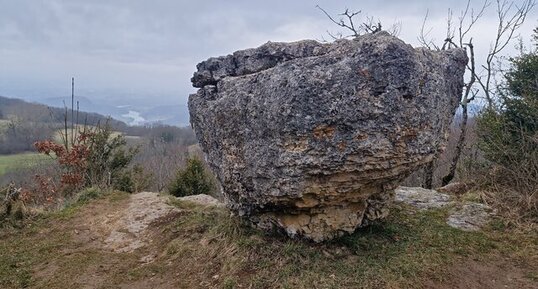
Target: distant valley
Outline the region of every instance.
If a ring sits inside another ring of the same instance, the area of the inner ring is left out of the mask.
[[[87,97],[77,95],[76,99],[79,103],[81,111],[94,112],[105,115],[109,115],[115,119],[120,120],[130,125],[148,125],[157,123],[176,126],[189,126],[189,115],[187,106],[179,104],[161,105],[153,106],[141,103],[129,104],[129,100],[124,104],[118,104],[110,103],[99,100],[93,100]],[[45,98],[35,101],[52,107],[63,107],[64,101],[70,107],[70,97],[56,97],[52,98]]]

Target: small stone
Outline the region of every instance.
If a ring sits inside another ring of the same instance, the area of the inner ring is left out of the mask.
[[[455,182],[436,189],[439,190],[437,191],[444,193],[455,195],[457,196],[462,195],[469,191],[469,185],[459,182]]]
[[[209,245],[210,241],[210,239],[204,238],[202,238],[199,242],[200,245],[204,246],[204,247]]]

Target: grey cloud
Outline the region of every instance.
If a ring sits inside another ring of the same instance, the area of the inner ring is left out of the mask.
[[[158,99],[160,103],[184,103],[191,89],[189,79],[196,63],[208,57],[226,54],[238,49],[256,46],[268,41],[287,41],[309,38],[319,39],[326,34],[326,30],[336,31],[335,27],[316,7],[316,3],[335,15],[346,7],[353,9],[361,9],[363,13],[380,19],[385,23],[402,22],[402,39],[417,45],[416,38],[424,15],[429,8],[430,14],[429,24],[434,28],[432,35],[439,40],[443,38],[445,18],[448,7],[462,8],[466,1],[369,1],[293,1],[285,0],[263,1],[231,1],[213,0],[209,1],[141,0],[51,0],[43,1],[21,0],[0,0],[0,94],[11,94],[22,97],[30,95],[34,97],[65,94],[64,80],[71,75],[77,76],[81,94],[99,96],[107,93],[107,101],[116,98],[121,98],[117,102],[147,103]],[[529,33],[537,23],[532,21],[538,15],[534,11],[522,33]],[[477,35],[482,47],[488,47],[486,35]],[[493,15],[488,14],[483,23],[491,23]]]

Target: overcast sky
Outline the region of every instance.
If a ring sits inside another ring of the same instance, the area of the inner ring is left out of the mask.
[[[134,103],[161,104],[185,104],[189,93],[194,91],[190,84],[190,79],[197,63],[210,57],[228,54],[236,50],[259,46],[268,41],[290,41],[308,38],[313,39],[327,38],[326,30],[337,31],[336,27],[315,7],[317,3],[331,13],[336,14],[346,8],[363,10],[363,15],[378,18],[387,26],[395,22],[401,22],[401,39],[418,46],[417,38],[424,15],[429,10],[428,27],[433,27],[431,36],[439,41],[443,39],[448,7],[452,7],[456,17],[467,1],[308,1],[304,0],[240,1],[206,0],[202,1],[166,0],[0,0],[0,95],[36,99],[69,95],[71,75],[77,79],[77,93],[91,98],[104,99],[116,105]],[[495,10],[493,5],[474,30],[476,45],[479,51],[487,51],[491,37],[495,32]],[[536,8],[529,16],[526,25],[519,31],[527,40],[533,28],[538,26]],[[474,1],[477,8],[481,1]],[[515,52],[511,46],[509,52]]]

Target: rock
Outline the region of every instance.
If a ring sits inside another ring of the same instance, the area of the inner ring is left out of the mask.
[[[211,196],[204,194],[197,194],[199,195],[194,195],[182,197],[178,197],[177,199],[181,201],[185,201],[198,204],[198,205],[214,207],[224,207],[224,204],[215,198]]]
[[[445,193],[459,196],[464,194],[469,191],[469,185],[465,183],[459,182],[454,182],[456,183],[451,183],[439,188],[437,188],[437,191]]]
[[[152,240],[145,234],[152,223],[161,219],[178,213],[180,210],[165,203],[167,201],[156,193],[148,192],[142,192],[130,195],[130,199],[129,206],[123,211],[107,215],[105,220],[101,221],[96,227],[103,226],[107,227],[110,232],[109,236],[104,241],[104,248],[109,249],[115,252],[128,253],[147,245]],[[93,229],[97,231],[102,229]]]
[[[446,222],[449,226],[466,231],[475,231],[479,230],[490,221],[491,216],[495,214],[494,210],[485,204],[470,202],[466,202],[462,203],[459,203],[451,209]],[[430,190],[417,187],[406,187],[400,186],[395,191],[395,200],[415,207],[421,210],[436,209],[456,204],[456,202],[451,201],[451,196],[434,190]]]
[[[340,40],[330,44],[324,44],[309,40],[290,43],[267,43],[258,48],[239,51],[227,56],[208,59],[198,65],[191,82],[200,89],[189,97],[190,120],[207,161],[221,183],[230,208],[259,227],[270,230],[280,228],[291,236],[305,237],[318,242],[351,232],[360,226],[388,214],[387,204],[393,200],[394,190],[403,179],[418,167],[428,162],[445,146],[448,129],[460,99],[467,56],[462,49],[439,51],[415,49],[385,32],[363,35],[353,40]]]
[[[427,209],[440,208],[444,207],[453,203],[450,196],[446,194],[440,193],[435,190],[431,190],[418,187],[407,187],[399,186],[395,191],[395,201],[405,203],[420,209]]]
[[[491,216],[495,214],[495,211],[487,205],[478,203],[465,203],[460,206],[452,210],[447,220],[447,224],[452,227],[460,229],[466,231],[477,231],[487,224],[491,218]]]

